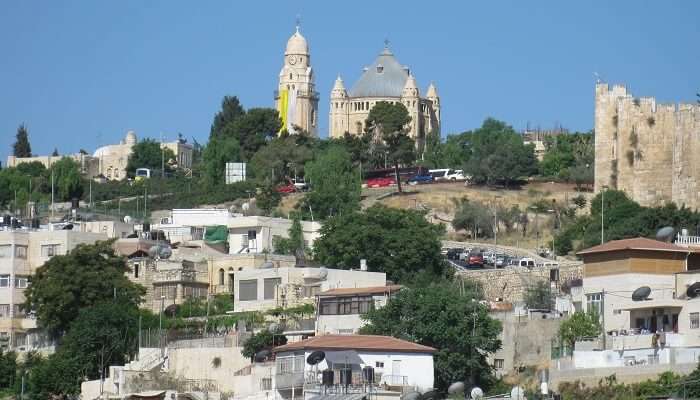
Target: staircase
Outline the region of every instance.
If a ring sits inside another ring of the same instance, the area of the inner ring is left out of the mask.
[[[132,361],[124,366],[124,370],[131,371],[151,371],[162,366],[167,358],[167,356],[161,357],[161,348],[139,348],[139,356],[137,360]]]

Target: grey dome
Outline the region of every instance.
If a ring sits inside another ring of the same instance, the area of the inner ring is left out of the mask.
[[[390,50],[385,48],[370,67],[365,70],[360,78],[351,89],[349,95],[352,97],[401,97],[402,91],[409,76],[407,69],[400,65]]]

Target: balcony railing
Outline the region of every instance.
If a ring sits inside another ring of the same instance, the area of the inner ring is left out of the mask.
[[[196,271],[190,270],[174,270],[172,271],[164,271],[156,273],[154,277],[154,282],[194,282],[196,279]]]
[[[683,235],[679,232],[676,237],[675,245],[686,246],[700,246],[700,236]]]
[[[297,93],[297,97],[308,98],[317,99],[321,98],[319,92],[315,91],[311,91],[297,90],[296,93]],[[276,90],[273,92],[275,100],[279,98],[279,92],[280,91]]]

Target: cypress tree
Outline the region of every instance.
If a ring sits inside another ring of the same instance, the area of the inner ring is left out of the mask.
[[[24,124],[22,124],[18,127],[16,137],[16,141],[13,146],[13,153],[15,157],[31,157],[31,146],[29,142],[28,136],[28,132]]]

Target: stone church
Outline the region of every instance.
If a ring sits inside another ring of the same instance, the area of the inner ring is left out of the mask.
[[[401,65],[389,48],[388,43],[372,64],[364,69],[360,78],[348,92],[340,75],[336,80],[330,96],[329,137],[334,138],[341,137],[347,132],[351,134],[362,134],[364,130],[364,125],[371,109],[378,102],[383,101],[404,104],[408,110],[411,120],[408,130],[411,137],[415,140],[419,149],[423,145],[426,135],[432,131],[440,132],[440,102],[436,87],[431,83],[422,97],[417,82],[408,67]]]
[[[284,56],[284,64],[280,72],[278,89],[274,93],[275,107],[278,111],[282,120],[282,127],[280,133],[285,131],[291,134],[297,134],[303,131],[314,137],[318,137],[318,106],[319,94],[315,91],[314,76],[308,43],[299,31],[298,25],[296,31],[288,40]]]

